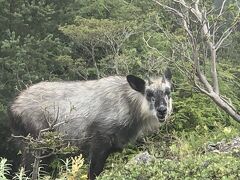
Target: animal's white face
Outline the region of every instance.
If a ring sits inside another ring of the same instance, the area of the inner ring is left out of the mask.
[[[160,122],[164,122],[170,115],[172,110],[171,88],[171,84],[169,80],[165,77],[155,80],[150,80],[149,85],[146,86],[145,92],[145,96],[148,102],[150,111]]]
[[[172,107],[171,88],[171,73],[169,69],[167,69],[164,74],[163,77],[155,79],[150,79],[146,82],[140,78],[131,75],[127,76],[127,79],[130,85],[133,89],[142,93],[146,99],[148,103],[147,104],[148,111],[161,122],[164,122],[170,115],[172,111]]]

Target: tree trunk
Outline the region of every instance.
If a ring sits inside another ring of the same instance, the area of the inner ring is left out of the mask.
[[[215,93],[219,94],[219,86],[218,79],[217,70],[216,55],[216,51],[215,49],[211,49],[211,71],[213,84],[211,85],[213,85],[213,89]]]
[[[210,94],[210,98],[223,110],[228,114],[234,119],[239,122],[240,122],[240,113],[238,112],[236,111],[238,110],[233,109],[230,105],[220,98],[220,96],[214,92],[213,92],[211,93]]]

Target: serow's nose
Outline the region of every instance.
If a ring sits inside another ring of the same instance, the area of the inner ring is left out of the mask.
[[[161,119],[165,118],[165,116],[167,112],[167,107],[165,106],[159,106],[161,107],[157,108],[157,116]]]
[[[167,110],[167,107],[165,106],[161,106],[157,109],[158,113],[162,114],[166,114]]]

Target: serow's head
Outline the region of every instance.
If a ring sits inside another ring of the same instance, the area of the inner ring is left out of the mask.
[[[140,78],[133,75],[129,75],[127,76],[127,80],[129,84],[132,88],[133,89],[141,93],[146,99],[148,103],[149,112],[154,116],[161,122],[164,122],[170,115],[172,111],[172,107],[171,88],[171,77],[172,77],[170,69],[166,69],[162,77],[152,79],[150,78],[146,81]]]

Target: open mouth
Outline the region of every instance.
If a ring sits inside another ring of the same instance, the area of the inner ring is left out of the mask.
[[[157,115],[159,122],[164,122],[165,120],[165,115]]]

